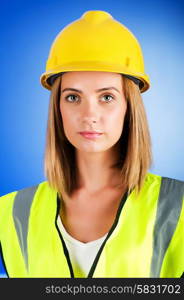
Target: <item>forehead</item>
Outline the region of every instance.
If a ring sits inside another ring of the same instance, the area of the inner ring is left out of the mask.
[[[76,84],[87,85],[85,84],[91,85],[95,85],[95,86],[99,85],[100,88],[102,84],[113,84],[119,86],[122,84],[122,75],[117,73],[110,72],[90,71],[76,71],[74,72],[67,72],[62,75],[62,85],[74,83]]]

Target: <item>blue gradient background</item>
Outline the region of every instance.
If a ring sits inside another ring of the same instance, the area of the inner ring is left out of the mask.
[[[184,47],[183,31],[184,27],[184,1],[158,1],[133,1],[100,1],[93,0],[91,4],[84,1],[55,1],[40,0],[36,1],[1,1],[0,23],[1,27],[1,45],[0,49],[1,67],[1,91],[0,130],[1,143],[0,154],[1,175],[0,182],[0,196],[38,183],[45,180],[43,172],[43,162],[49,98],[50,92],[42,87],[39,81],[40,75],[44,70],[50,47],[55,37],[63,27],[81,16],[86,10],[104,10],[112,14],[114,18],[122,23],[132,31],[140,42],[144,56],[146,73],[150,76],[151,84],[150,90],[144,93],[143,98],[148,119],[152,141],[152,146],[154,158],[154,163],[150,171],[156,174],[174,178],[184,180],[184,141],[183,137],[184,85],[182,78],[184,67],[183,59]]]

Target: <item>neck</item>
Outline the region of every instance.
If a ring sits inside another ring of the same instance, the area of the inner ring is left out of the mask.
[[[121,182],[120,170],[116,168],[112,167],[117,161],[118,157],[115,153],[110,152],[110,151],[94,153],[90,153],[77,151],[76,155],[77,171],[78,185],[79,189],[83,189],[89,192],[101,191],[107,188],[116,188]]]

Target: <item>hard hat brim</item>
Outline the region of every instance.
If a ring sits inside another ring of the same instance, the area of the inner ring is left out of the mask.
[[[111,72],[129,75],[138,79],[142,82],[142,86],[140,90],[140,92],[144,92],[150,87],[150,83],[149,78],[146,74],[142,74],[132,71],[132,68],[130,72],[130,70],[124,66],[119,64],[111,63],[107,62],[107,63],[96,61],[89,62],[85,61],[81,62],[77,62],[66,64],[61,65],[56,68],[43,73],[40,77],[40,83],[41,83],[43,87],[48,88],[46,89],[51,90],[51,86],[48,82],[48,78],[53,75],[56,74],[64,72],[77,71],[94,71]]]

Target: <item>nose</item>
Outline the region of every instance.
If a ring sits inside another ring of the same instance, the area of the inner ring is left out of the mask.
[[[90,123],[94,123],[98,122],[98,121],[100,117],[100,115],[99,108],[95,102],[95,101],[93,98],[92,101],[86,101],[84,105],[83,104],[82,113],[82,118],[83,122]]]

